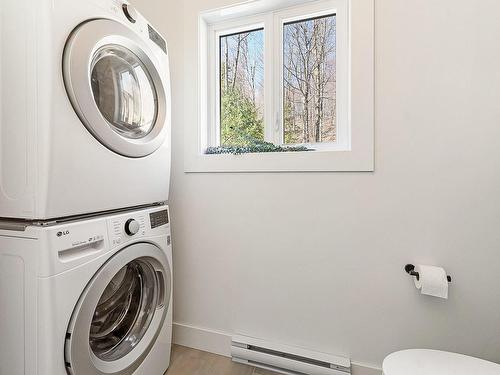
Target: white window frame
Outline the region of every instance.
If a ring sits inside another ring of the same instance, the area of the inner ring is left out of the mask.
[[[185,172],[258,172],[287,171],[374,171],[374,165],[374,7],[374,0],[277,0],[273,2],[266,0],[258,0],[202,13],[199,19],[199,124],[187,127],[186,138]],[[264,28],[264,107],[265,139],[276,144],[282,144],[283,128],[282,114],[283,110],[283,23],[326,15],[336,13],[337,22],[337,143],[308,144],[317,151],[310,152],[261,153],[237,155],[204,155],[207,146],[220,145],[220,132],[219,119],[220,103],[219,60],[220,36]]]

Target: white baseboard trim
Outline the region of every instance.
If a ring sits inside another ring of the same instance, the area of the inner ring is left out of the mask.
[[[187,324],[177,323],[173,322],[173,342],[176,344],[216,354],[228,357],[231,357],[231,335],[227,333],[204,328],[196,327]]]
[[[173,322],[173,342],[176,344],[216,354],[228,357],[231,357],[231,340],[232,334],[225,332],[202,328],[186,324]],[[381,375],[382,373],[381,369],[375,368],[354,362],[352,364],[352,375]]]

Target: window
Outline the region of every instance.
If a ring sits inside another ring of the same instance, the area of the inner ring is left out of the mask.
[[[336,142],[336,14],[331,14],[310,19],[288,22],[283,25],[283,126],[283,140],[285,144],[308,144],[313,143]]]
[[[219,36],[219,80],[220,84],[219,117],[220,146],[250,146],[264,141],[264,29],[259,29],[246,32],[242,32]]]
[[[264,0],[256,0],[203,13],[200,17],[199,42],[200,69],[199,82],[200,100],[199,127],[192,132],[187,132],[189,152],[186,165],[210,166],[207,170],[220,171],[316,170],[373,170],[373,0],[278,0],[271,2]]]
[[[251,18],[247,17],[228,23],[223,22],[213,25],[212,45],[215,70],[208,73],[216,76],[218,87],[213,87],[208,96],[214,96],[215,117],[210,125],[213,136],[207,146],[244,147],[251,152],[263,144],[281,146],[278,150],[298,150],[289,146],[304,146],[300,150],[308,151],[317,150],[321,145],[323,149],[348,149],[348,143],[339,144],[337,134],[346,131],[348,124],[339,120],[337,110],[348,110],[337,106],[337,94],[347,97],[348,77],[343,75],[339,84],[344,90],[337,90],[337,52],[348,57],[348,49],[337,48],[337,34],[344,38],[348,38],[347,22],[337,31],[337,8],[330,2],[316,2],[314,6],[306,5],[273,12]],[[266,101],[266,91],[270,98]]]
[[[325,16],[283,23],[283,72],[283,93],[282,134],[278,142],[284,144],[336,143],[336,13]],[[221,146],[251,146],[264,142],[264,28],[219,36],[219,67],[220,95],[219,122],[214,124],[219,129]]]

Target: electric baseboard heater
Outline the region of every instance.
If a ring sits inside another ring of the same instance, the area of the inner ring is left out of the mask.
[[[262,340],[244,336],[233,336],[231,346],[231,355],[234,362],[246,364],[289,375],[346,375],[351,374],[351,366],[350,359],[343,357],[309,351],[304,349],[289,347],[284,345],[268,343]]]

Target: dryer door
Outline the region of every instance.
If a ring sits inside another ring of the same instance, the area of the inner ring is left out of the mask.
[[[169,305],[171,290],[171,271],[165,254],[157,247],[148,243],[138,243],[125,248],[110,259],[96,274],[86,287],[75,309],[66,335],[65,352],[65,361],[69,374],[130,375],[137,369],[151,349],[163,325]]]
[[[168,70],[168,60],[164,51],[158,48],[151,49],[153,45],[131,29],[115,21],[103,19],[89,21],[78,26],[71,35],[65,47],[63,63],[64,82],[71,102],[80,119],[91,133],[106,147],[119,154],[129,157],[143,157],[152,153],[163,144],[170,123],[170,98]]]

